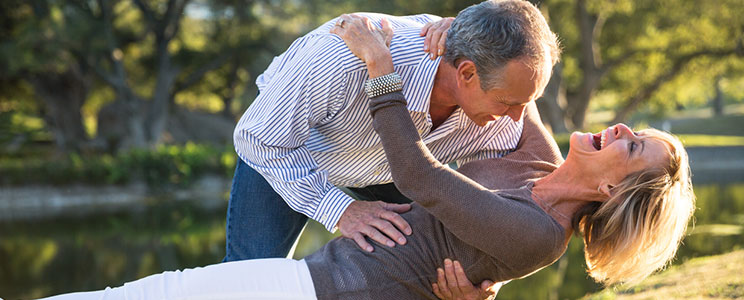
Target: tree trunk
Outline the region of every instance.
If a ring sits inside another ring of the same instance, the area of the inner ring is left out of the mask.
[[[145,148],[149,146],[146,138],[143,115],[141,105],[143,101],[127,91],[117,93],[116,100],[100,109],[97,118],[98,119],[97,128],[96,145],[106,151],[114,153],[123,150],[135,148]]]
[[[235,124],[233,118],[226,118],[220,114],[210,114],[196,111],[192,111],[179,107],[174,107],[169,116],[166,130],[168,133],[166,142],[173,143],[184,143],[188,141],[199,140],[197,141],[212,143],[216,145],[223,145],[232,141],[232,135]]]
[[[722,116],[723,114],[723,94],[722,90],[720,86],[721,79],[722,79],[720,75],[715,78],[714,84],[715,94],[715,95],[713,99],[712,100],[713,112],[715,116]]]
[[[236,118],[233,115],[231,110],[232,104],[235,98],[235,93],[237,86],[241,83],[239,79],[238,74],[239,67],[241,63],[239,59],[234,59],[227,78],[226,91],[222,93],[223,109],[221,115],[227,118],[232,119]]]
[[[145,120],[145,124],[147,131],[146,139],[150,145],[154,145],[159,142],[166,127],[169,111],[170,101],[174,95],[172,94],[175,80],[178,70],[172,67],[168,50],[169,38],[162,37],[158,38],[156,50],[158,51],[157,77],[155,88],[153,92],[152,99],[148,104],[147,115]]]
[[[580,51],[579,64],[583,77],[580,85],[578,91],[568,94],[572,95],[567,98],[568,104],[566,111],[566,115],[571,121],[573,128],[579,129],[583,128],[589,103],[599,85],[602,75],[601,66],[601,60],[596,39],[599,35],[602,27],[598,26],[600,18],[589,14],[584,0],[577,0],[575,8],[577,21],[579,27],[580,37]]]
[[[585,69],[583,73],[585,75],[577,94],[570,98],[571,102],[570,108],[568,115],[574,128],[579,129],[583,128],[586,118],[586,114],[591,100],[600,83],[600,75],[595,71]]]
[[[52,131],[57,149],[62,152],[78,151],[85,147],[88,140],[80,110],[87,97],[90,83],[79,67],[74,64],[63,73],[41,73],[28,75],[27,79],[32,85],[37,97],[43,102],[45,108],[47,125]]]
[[[542,98],[537,101],[537,106],[544,123],[546,123],[550,126],[552,133],[564,133],[568,132],[565,122],[565,111],[561,104],[565,104],[565,89],[562,83],[562,64],[560,63],[555,66],[549,82],[545,90]]]

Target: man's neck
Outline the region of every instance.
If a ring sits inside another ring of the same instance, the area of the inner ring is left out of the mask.
[[[440,125],[445,122],[450,115],[456,110],[458,106],[454,100],[454,93],[456,85],[454,75],[456,71],[453,67],[442,59],[439,64],[435,77],[429,105],[429,111],[432,121],[432,126],[431,131],[433,131]]]

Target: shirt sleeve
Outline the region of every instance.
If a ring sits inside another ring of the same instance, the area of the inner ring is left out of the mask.
[[[288,50],[273,62],[271,78],[263,82],[259,95],[241,118],[234,132],[234,141],[237,154],[243,161],[262,175],[291,208],[323,224],[326,229],[333,232],[340,216],[353,199],[329,182],[327,172],[320,169],[305,144],[312,128],[328,122],[343,105],[346,79],[342,63],[334,57],[346,47],[339,38],[328,35],[309,35],[295,41]]]

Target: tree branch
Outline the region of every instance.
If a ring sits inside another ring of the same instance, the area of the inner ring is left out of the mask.
[[[139,8],[143,15],[147,24],[151,29],[151,30],[157,27],[157,20],[155,16],[153,11],[146,5],[148,4],[143,3],[142,0],[133,0],[133,1],[138,8]]]
[[[604,64],[600,67],[599,72],[602,76],[608,72],[618,65],[626,61],[637,54],[642,53],[651,52],[648,50],[631,49],[627,51],[621,55],[613,59],[609,60]]]
[[[174,87],[173,92],[175,94],[186,89],[200,81],[206,73],[219,68],[225,64],[234,54],[232,52],[230,53],[223,54],[208,62],[202,65],[190,74],[186,76],[184,80],[177,82]]]
[[[645,87],[637,94],[630,99],[616,115],[613,119],[612,123],[618,123],[627,119],[628,115],[640,105],[642,101],[646,100],[665,83],[675,78],[683,69],[686,65],[694,59],[703,56],[721,57],[729,55],[736,54],[736,49],[707,49],[680,56],[668,71],[656,77],[650,84]]]
[[[180,20],[186,5],[188,4],[189,0],[169,0],[166,11],[164,17],[162,21],[163,38],[167,41],[171,40],[177,33],[180,26]]]

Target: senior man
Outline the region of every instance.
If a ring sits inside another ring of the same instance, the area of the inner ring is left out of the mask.
[[[364,251],[374,251],[371,241],[391,247],[406,242],[405,235],[409,235],[415,230],[398,215],[410,209],[409,200],[395,190],[380,141],[373,129],[367,108],[368,96],[365,92],[366,69],[364,63],[353,55],[338,36],[328,33],[333,26],[344,26],[338,17],[293,42],[286,52],[275,58],[263,74],[256,79],[260,94],[240,119],[234,133],[236,152],[240,158],[234,176],[227,216],[226,261],[287,256],[309,217],[317,221],[330,231],[339,230],[344,237],[353,239]],[[458,13],[448,30],[444,55],[433,60],[423,51],[424,39],[419,33],[423,25],[441,19],[430,14],[399,17],[368,13],[361,13],[379,27],[382,18],[389,19],[395,33],[390,46],[396,73],[401,76],[387,83],[369,82],[370,90],[402,87],[412,119],[431,152],[443,163],[459,163],[502,156],[515,148],[522,132],[522,116],[525,106],[541,96],[559,54],[557,41],[539,10],[527,1],[484,1]],[[359,201],[342,192],[339,187],[349,187]]]

